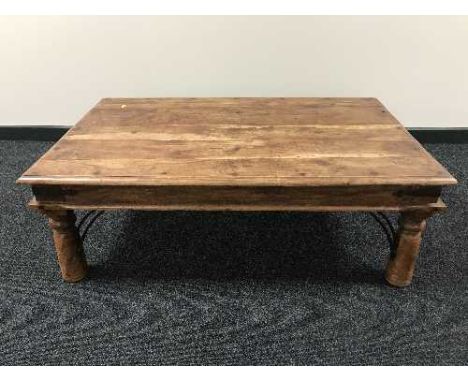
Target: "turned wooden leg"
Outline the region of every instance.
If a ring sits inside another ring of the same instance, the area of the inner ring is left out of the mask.
[[[398,231],[395,242],[395,253],[388,263],[385,277],[388,283],[394,286],[399,287],[407,286],[411,283],[413,276],[416,260],[418,256],[422,236],[426,226],[426,219],[431,216],[431,212],[425,211],[408,211],[401,214]]]
[[[49,219],[49,225],[52,230],[58,261],[64,281],[71,282],[78,282],[86,276],[87,269],[87,265],[80,236],[75,225],[76,217],[72,210],[44,210],[42,211]]]

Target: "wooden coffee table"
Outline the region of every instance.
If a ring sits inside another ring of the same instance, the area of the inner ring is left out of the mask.
[[[18,179],[18,183],[31,185],[34,197],[29,205],[47,215],[52,230],[59,263],[64,281],[77,282],[86,275],[87,266],[80,235],[73,210],[134,209],[138,210],[281,211],[396,211],[401,213],[399,228],[394,241],[394,251],[386,269],[386,280],[393,286],[407,286],[411,281],[427,217],[445,208],[440,196],[442,187],[456,184],[456,180],[420,145],[376,98],[163,98],[158,99],[103,99],[91,110],[41,158]]]

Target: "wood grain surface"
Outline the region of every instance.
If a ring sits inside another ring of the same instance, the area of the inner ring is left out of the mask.
[[[190,98],[124,99],[103,99],[17,181],[21,183],[41,185],[80,185],[205,186],[307,186],[390,185],[439,186],[457,183],[455,179],[413,139],[401,124],[375,98]]]

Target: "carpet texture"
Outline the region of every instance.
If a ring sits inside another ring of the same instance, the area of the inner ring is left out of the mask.
[[[45,218],[27,209],[26,204],[31,195],[27,187],[15,185],[15,179],[51,146],[52,142],[0,141],[0,365],[70,364],[75,365],[124,364],[175,365],[459,365],[468,363],[467,287],[468,217],[468,144],[432,144],[426,146],[461,183],[443,193],[450,211],[430,219],[413,285],[405,289],[391,288],[384,283],[383,272],[389,253],[385,237],[371,217],[363,213],[346,214],[270,213],[109,212],[100,217],[88,234],[84,247],[91,267],[89,278],[79,284],[66,284],[61,281],[49,232]]]

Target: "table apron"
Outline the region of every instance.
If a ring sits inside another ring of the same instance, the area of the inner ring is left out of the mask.
[[[350,186],[328,187],[289,187],[187,186],[159,186],[155,187],[137,186],[33,186],[34,201],[31,207],[51,207],[71,209],[143,209],[166,210],[319,210],[356,210],[377,209],[400,210],[410,206],[425,206],[437,202],[441,192],[441,187],[435,186]]]

